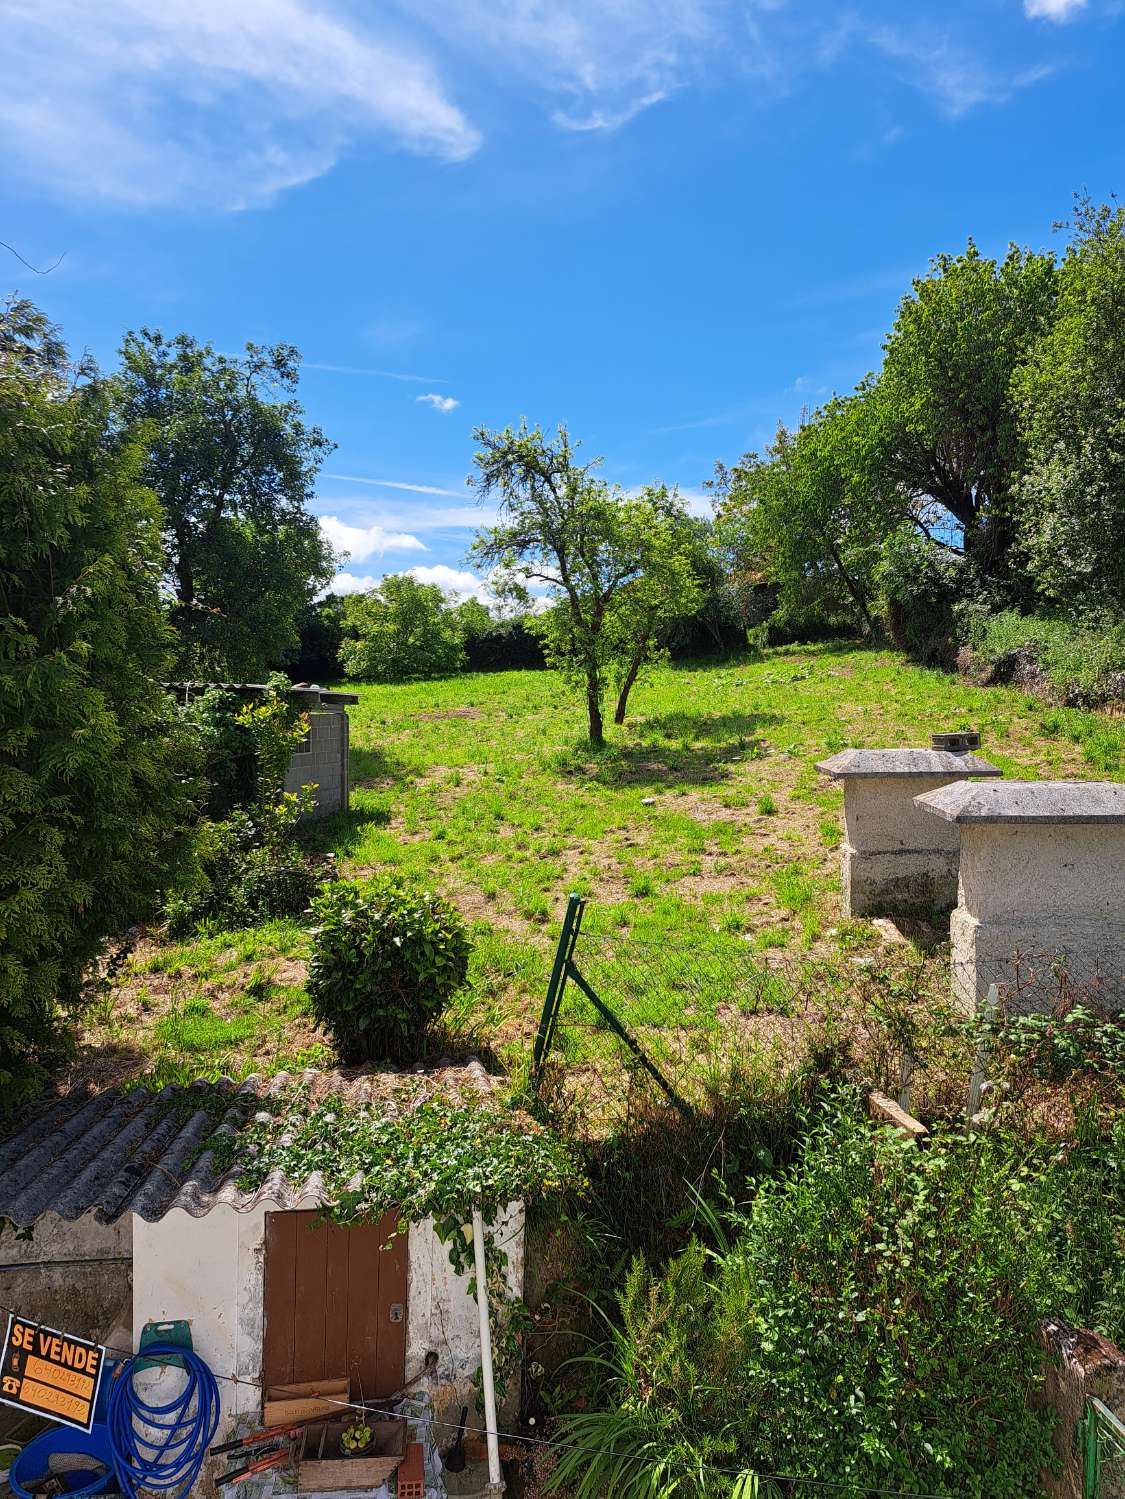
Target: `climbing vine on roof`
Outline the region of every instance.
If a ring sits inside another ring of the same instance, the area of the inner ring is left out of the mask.
[[[226,1148],[242,1161],[241,1187],[255,1191],[276,1170],[296,1185],[318,1172],[323,1179],[324,1215],[343,1225],[379,1221],[392,1209],[398,1213],[400,1233],[410,1224],[432,1216],[437,1235],[447,1247],[453,1268],[460,1273],[473,1270],[473,1248],[463,1229],[477,1207],[488,1225],[512,1201],[530,1202],[582,1185],[578,1166],[565,1144],[519,1110],[496,1102],[466,1102],[440,1098],[392,1113],[385,1102],[358,1105],[332,1097],[313,1105],[302,1089],[260,1110]],[[491,1231],[485,1231],[486,1264],[498,1397],[503,1399],[507,1381],[519,1362],[528,1314],[521,1300],[509,1297],[506,1285],[507,1256]],[[476,1295],[475,1275],[468,1287]]]

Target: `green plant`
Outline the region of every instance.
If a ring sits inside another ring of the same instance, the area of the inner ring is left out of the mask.
[[[334,881],[312,906],[315,924],[307,990],[315,1016],[331,1031],[342,1057],[351,1063],[376,1058],[411,1059],[417,1055],[426,1029],[466,981],[471,945],[465,923],[453,906],[418,882],[386,874],[367,881]]]
[[[756,808],[759,815],[768,816],[776,815],[778,810],[776,802],[773,796],[769,793],[762,793],[758,798],[756,804]]]
[[[107,388],[90,364],[71,366],[56,331],[30,303],[0,304],[0,738],[0,1113],[18,1105],[67,1046],[66,1019],[83,1004],[85,979],[109,940],[151,916],[178,857],[192,809],[184,790],[191,754],[160,685],[173,641],[162,617],[159,514],[139,480],[137,451],[113,449]]]

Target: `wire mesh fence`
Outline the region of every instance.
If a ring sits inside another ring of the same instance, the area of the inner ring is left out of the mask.
[[[1080,1432],[1083,1458],[1083,1499],[1125,1499],[1125,1426],[1102,1401],[1095,1398],[1088,1401]]]
[[[1001,1076],[1060,1076],[1080,1068],[1125,1090],[1125,1026],[1119,1022],[1125,967],[1078,944],[1011,952],[1001,960],[960,965],[946,944],[926,949],[901,941],[874,950],[859,942],[827,955],[759,950],[737,933],[695,930],[656,940],[626,931],[604,931],[585,919],[585,903],[574,896],[567,909],[536,1044],[535,1073],[541,1096],[580,1114],[587,1129],[607,1132],[652,1100],[686,1110],[701,1104],[749,1056],[786,1071],[803,1060],[842,1070],[891,1096],[905,1109],[976,1119],[986,1117]]]

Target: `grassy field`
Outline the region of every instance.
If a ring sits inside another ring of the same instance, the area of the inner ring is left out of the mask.
[[[472,924],[476,945],[471,984],[450,1018],[451,1043],[520,1052],[535,1026],[554,938],[568,891],[589,896],[588,930],[681,947],[714,933],[740,941],[750,953],[822,956],[880,942],[873,927],[838,920],[840,791],[816,773],[814,761],[846,746],[921,745],[932,731],[979,727],[986,755],[1011,776],[1123,776],[1123,724],[1097,715],[1052,709],[1014,689],[975,687],[956,677],[908,666],[892,654],[841,645],[775,649],[756,659],[667,666],[634,691],[630,721],[598,756],[581,740],[581,708],[553,672],[478,674],[404,687],[362,687],[352,715],[352,809],[309,830],[316,847],[336,852],[343,873],[358,874],[392,867],[424,876],[452,898]],[[308,1019],[302,984],[307,937],[296,922],[173,945],[148,939],[89,1018],[75,1071],[104,1081],[148,1070],[161,1078],[332,1065],[332,1049]]]

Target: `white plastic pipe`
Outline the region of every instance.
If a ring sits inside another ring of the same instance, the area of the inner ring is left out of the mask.
[[[480,1333],[482,1385],[484,1399],[490,1494],[502,1494],[504,1489],[500,1465],[490,1323],[489,1318],[483,1218],[479,1209],[474,1209],[472,1219],[478,1308]]]

